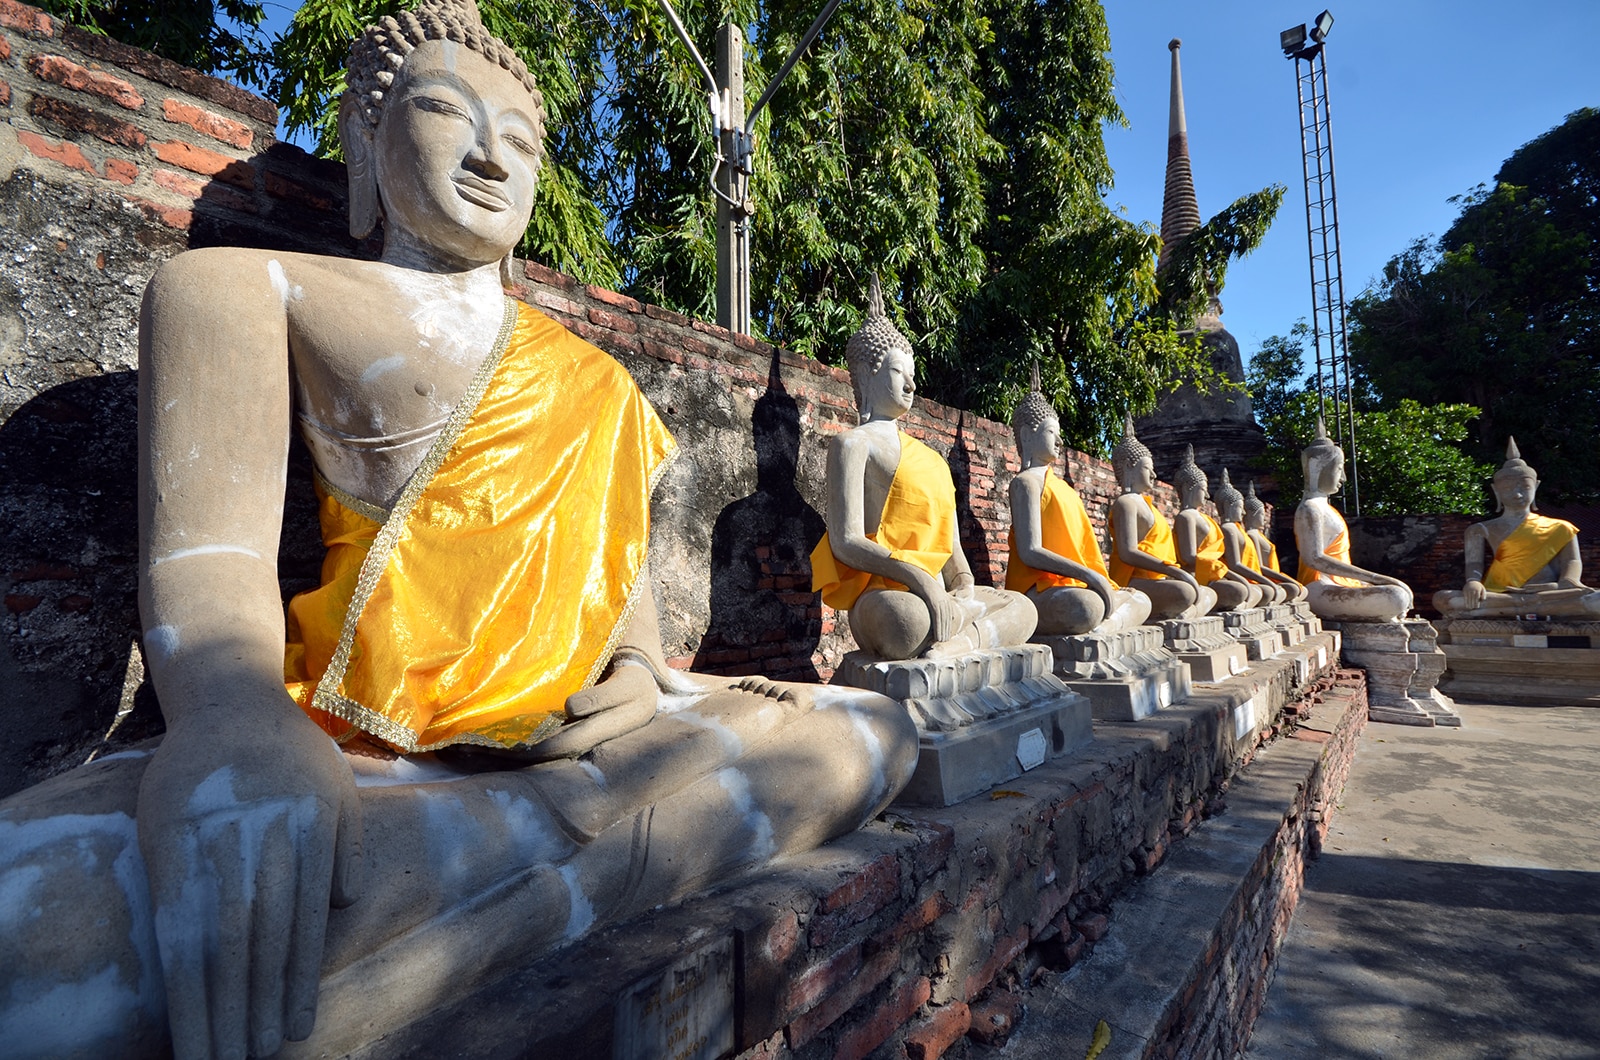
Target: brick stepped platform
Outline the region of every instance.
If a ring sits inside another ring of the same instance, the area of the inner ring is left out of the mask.
[[[1305,862],[1317,855],[1367,721],[1365,685],[1360,671],[1344,670],[1285,738],[1264,747],[1227,788],[1225,812],[1205,821],[1173,848],[1158,871],[1112,901],[1108,921],[1082,924],[1102,937],[1092,953],[1061,973],[1045,971],[1023,995],[1027,1010],[1004,1050],[972,1049],[968,1060],[1048,1060],[1085,1055],[1100,1020],[1110,1027],[1111,1039],[1100,1060],[1143,1060],[1160,1057],[1234,1057],[1248,1040],[1300,893]]]
[[[858,1058],[873,1053],[937,1057],[968,1033],[1016,981],[1076,936],[1074,925],[1115,907],[1108,899],[1190,843],[1172,841],[1196,828],[1216,795],[1287,721],[1302,716],[1308,691],[1325,684],[1334,664],[1333,637],[1322,635],[1137,723],[1096,723],[1093,741],[978,798],[942,809],[894,810],[861,831],[741,883],[584,939],[407,1026],[323,1029],[310,1041],[289,1046],[282,1056],[435,1057],[612,1056],[654,1028],[670,1046],[647,1054],[712,1059],[727,1049],[743,1057]],[[470,957],[470,939],[459,954],[441,955],[442,962]]]

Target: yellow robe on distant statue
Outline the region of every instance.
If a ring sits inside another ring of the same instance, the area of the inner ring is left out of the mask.
[[[938,578],[951,557],[956,523],[955,486],[946,460],[931,448],[900,431],[900,459],[885,502],[877,531],[866,536],[890,549],[894,559],[911,564]],[[813,591],[821,591],[823,602],[837,610],[849,610],[863,592],[869,589],[907,589],[902,583],[851,568],[835,558],[826,532],[811,554]]]
[[[1230,572],[1224,560],[1225,542],[1221,528],[1207,513],[1199,512],[1208,527],[1207,536],[1201,541],[1196,550],[1195,577],[1198,584],[1205,585],[1221,579]]]
[[[1272,571],[1281,573],[1280,563],[1275,543],[1268,539],[1268,544],[1269,548],[1265,558],[1266,567]]]
[[[1258,550],[1248,531],[1243,527],[1242,523],[1232,523],[1239,531],[1242,538],[1240,557],[1243,564],[1249,569],[1258,573],[1262,573],[1262,564]],[[1272,569],[1276,570],[1275,565]]]
[[[1138,550],[1166,563],[1177,565],[1177,555],[1171,525],[1160,512],[1149,495],[1142,495],[1152,515],[1152,525],[1138,544]],[[1166,574],[1135,567],[1120,559],[1114,552],[1109,567],[1111,579],[1120,587],[1127,587],[1133,579],[1159,580],[1167,577]]]
[[[1095,531],[1080,497],[1074,488],[1047,468],[1040,500],[1041,545],[1046,550],[1106,576],[1110,577]],[[1014,527],[1009,533],[1009,556],[1005,589],[1021,592],[1059,587],[1083,587],[1087,584],[1081,580],[1031,568],[1018,556]]]
[[[1493,560],[1483,580],[1484,588],[1491,592],[1503,592],[1509,588],[1522,586],[1555,558],[1578,533],[1577,526],[1564,520],[1543,516],[1530,512],[1522,523],[1506,536],[1495,551]]]
[[[365,732],[406,753],[459,744],[509,747],[541,740],[562,725],[566,698],[599,679],[631,618],[637,594],[650,589],[639,577],[647,553],[650,496],[677,446],[629,375],[615,360],[541,313],[508,299],[506,319],[494,348],[392,510],[386,513],[319,482],[320,519],[327,548],[320,588],[297,595],[289,605],[285,677],[290,695],[337,740]]]
[[[1339,527],[1339,531],[1333,540],[1324,550],[1324,555],[1346,564],[1350,564],[1350,551],[1348,527],[1340,513],[1330,505],[1328,509]],[[1348,577],[1325,575],[1308,566],[1302,557],[1299,568],[1297,581],[1308,586],[1313,582],[1322,579],[1337,585],[1352,587],[1363,587],[1365,583]]]

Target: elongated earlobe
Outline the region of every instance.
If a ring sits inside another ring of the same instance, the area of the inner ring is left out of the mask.
[[[369,235],[376,226],[380,215],[380,204],[374,162],[373,129],[362,114],[359,104],[348,91],[341,102],[339,116],[340,136],[347,167],[349,214],[349,231],[354,238],[361,239]]]

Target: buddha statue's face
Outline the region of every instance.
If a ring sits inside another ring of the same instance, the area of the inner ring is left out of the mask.
[[[1021,433],[1020,455],[1025,466],[1030,467],[1052,464],[1059,457],[1061,442],[1061,431],[1059,420],[1052,416],[1045,416],[1039,424],[1031,428],[1024,427]]]
[[[1243,522],[1247,530],[1263,530],[1265,525],[1265,513],[1264,508],[1254,508],[1246,507],[1243,512]]]
[[[534,102],[518,79],[467,47],[449,40],[424,42],[409,54],[388,94],[372,143],[376,179],[385,215],[386,243],[396,237],[432,252],[457,265],[476,266],[501,260],[516,247],[530,219],[539,168]]]
[[[1530,471],[1497,475],[1492,481],[1492,488],[1501,508],[1508,511],[1525,513],[1531,509],[1534,504],[1538,481],[1536,476]]]
[[[1305,459],[1304,466],[1308,490],[1325,495],[1330,495],[1337,492],[1345,482],[1344,455],[1341,448],[1333,447],[1327,455],[1319,454]]]
[[[898,419],[911,410],[916,390],[914,362],[910,351],[900,348],[893,348],[885,355],[877,370],[865,376],[860,382],[862,412],[867,419]]]
[[[1200,508],[1208,498],[1208,486],[1196,476],[1196,481],[1184,481],[1179,488],[1181,507],[1195,509]]]
[[[1124,473],[1122,485],[1125,490],[1130,492],[1149,493],[1154,489],[1156,480],[1152,456],[1144,455],[1127,467]]]
[[[1218,500],[1218,510],[1221,521],[1229,523],[1241,523],[1243,516],[1243,504],[1242,499],[1235,501],[1225,496]]]

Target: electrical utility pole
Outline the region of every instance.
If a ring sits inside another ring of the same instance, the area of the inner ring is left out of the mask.
[[[744,110],[743,34],[732,22],[718,28],[715,72],[706,64],[669,0],[658,0],[668,20],[700,70],[706,84],[717,150],[710,183],[717,200],[717,323],[737,334],[750,334],[750,246],[754,203],[749,191],[755,145],[752,129],[757,117],[843,1],[829,0],[747,115]]]
[[[1350,367],[1346,341],[1346,314],[1342,275],[1326,63],[1326,38],[1335,19],[1326,9],[1312,22],[1309,34],[1305,23],[1280,33],[1280,45],[1286,57],[1294,61],[1302,142],[1302,156],[1313,311],[1312,328],[1319,407],[1331,399],[1334,423],[1333,437],[1346,449],[1350,476],[1341,496],[1349,513],[1360,515],[1359,468]]]

